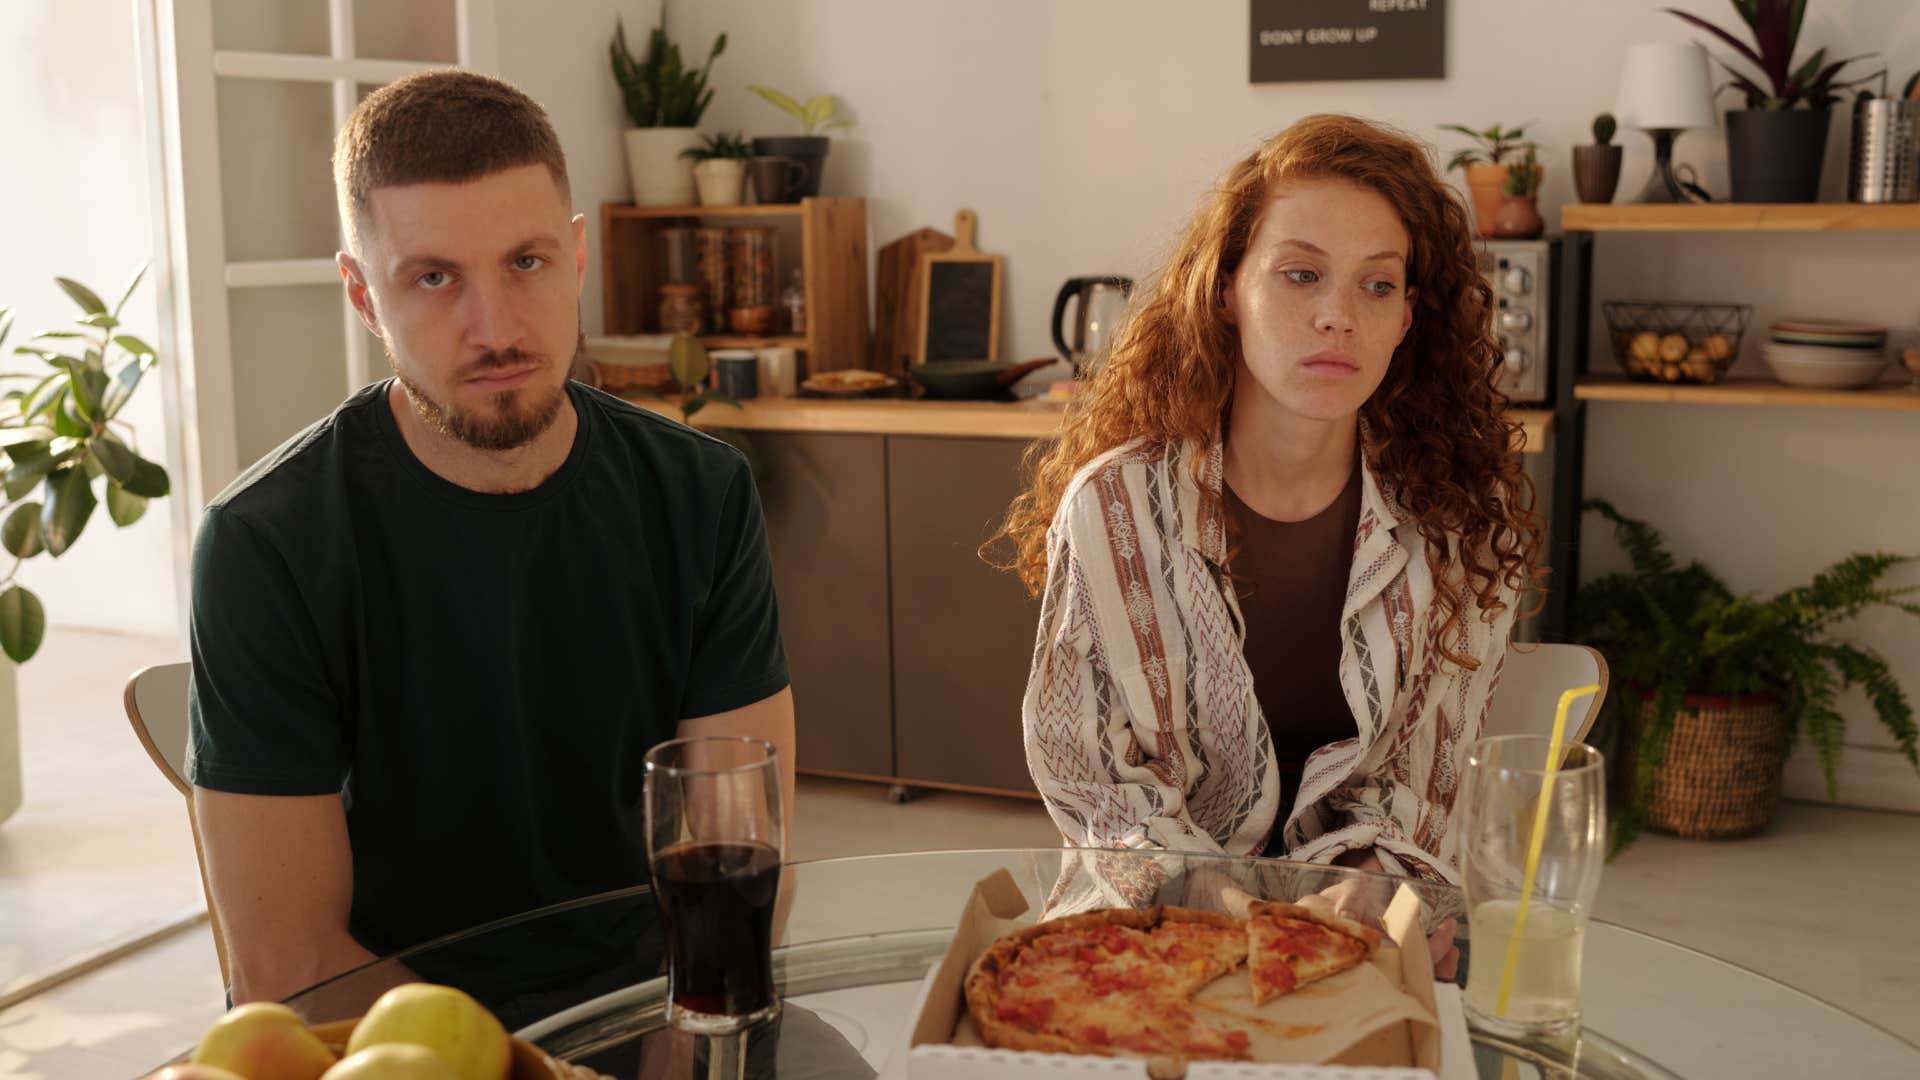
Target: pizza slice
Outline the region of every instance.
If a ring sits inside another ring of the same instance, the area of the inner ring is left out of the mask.
[[[1251,905],[1247,926],[1249,975],[1255,1002],[1260,1004],[1297,988],[1358,966],[1374,952],[1382,937],[1377,930],[1338,916],[1324,916],[1300,905],[1259,900]]]
[[[1237,969],[1248,956],[1248,937],[1243,921],[1228,915],[1175,907],[1165,907],[1161,922],[1149,935],[1154,953],[1163,964],[1170,991],[1182,999],[1188,998],[1216,979]]]

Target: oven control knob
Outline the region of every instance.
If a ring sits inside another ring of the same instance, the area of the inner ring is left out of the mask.
[[[1523,332],[1530,328],[1533,322],[1532,317],[1527,311],[1515,308],[1507,308],[1500,311],[1498,317],[1498,326],[1500,330],[1511,332]]]
[[[1508,374],[1518,376],[1526,373],[1531,368],[1531,361],[1525,349],[1519,346],[1511,346],[1505,350],[1503,363],[1505,370]]]
[[[1514,265],[1509,267],[1503,272],[1501,280],[1502,288],[1508,293],[1514,295],[1526,295],[1531,288],[1531,276],[1525,267]]]

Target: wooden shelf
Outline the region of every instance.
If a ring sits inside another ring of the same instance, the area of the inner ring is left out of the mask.
[[[1858,390],[1834,390],[1791,386],[1767,379],[1738,379],[1715,385],[1697,385],[1636,382],[1614,377],[1585,377],[1575,386],[1575,397],[1582,400],[1649,403],[1794,406],[1798,407],[1920,410],[1920,394],[1910,389],[1905,381],[1881,384]]]
[[[805,337],[789,336],[702,335],[698,338],[702,344],[708,348],[745,348],[754,349],[783,346],[803,350],[809,348]]]
[[[615,219],[728,218],[800,218],[803,212],[803,203],[761,205],[640,207],[629,204],[610,204],[603,204],[603,212]]]
[[[1719,203],[1715,204],[1567,204],[1561,210],[1561,228],[1566,231],[1669,232],[1772,231],[1793,232],[1822,231],[1897,231],[1920,230],[1920,204],[1749,204]]]

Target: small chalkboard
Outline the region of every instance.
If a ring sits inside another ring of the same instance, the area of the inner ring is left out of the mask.
[[[972,210],[961,210],[956,214],[954,247],[944,253],[922,255],[922,281],[921,325],[915,357],[917,364],[945,360],[997,360],[1003,266],[1001,256],[981,254],[973,245],[976,219]]]

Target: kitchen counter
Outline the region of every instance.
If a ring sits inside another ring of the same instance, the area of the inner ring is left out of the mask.
[[[758,398],[744,402],[741,408],[711,403],[693,416],[694,426],[766,431],[991,438],[1031,440],[1056,435],[1065,411],[1065,404],[1038,399],[1015,402],[912,400],[893,398]],[[1546,409],[1514,409],[1525,431],[1525,453],[1543,452],[1553,413]],[[677,402],[656,398],[633,398],[633,403],[674,419],[680,416]]]

